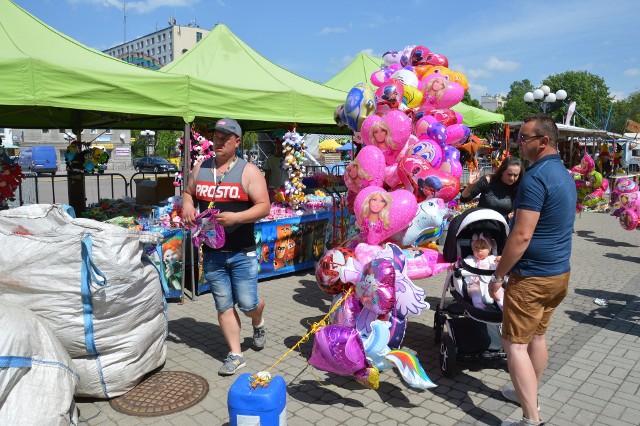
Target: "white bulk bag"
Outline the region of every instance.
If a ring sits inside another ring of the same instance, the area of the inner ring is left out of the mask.
[[[78,414],[73,398],[74,392],[79,376],[73,369],[72,362],[59,340],[45,324],[43,320],[27,309],[16,305],[0,301],[0,425],[62,425],[77,424]]]
[[[88,219],[73,219],[58,205],[37,205],[0,212],[0,287],[0,299],[25,306],[45,319],[72,358],[74,365],[80,376],[75,395],[108,398],[118,396],[133,388],[145,374],[162,365],[166,357],[167,318],[159,272],[144,253],[144,244],[159,244],[162,234],[133,231]]]

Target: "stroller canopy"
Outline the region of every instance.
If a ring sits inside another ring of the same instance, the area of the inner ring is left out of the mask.
[[[495,240],[497,253],[502,253],[509,231],[509,227],[503,216],[495,210],[476,207],[467,210],[454,218],[449,225],[448,231],[443,250],[443,257],[446,262],[455,262],[459,257],[462,258],[472,254],[470,244],[473,234],[482,232]]]

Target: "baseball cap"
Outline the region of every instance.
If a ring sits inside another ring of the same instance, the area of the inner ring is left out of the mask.
[[[217,121],[214,129],[227,134],[234,134],[238,136],[238,137],[242,137],[242,131],[240,126],[236,120],[229,118],[222,118]]]

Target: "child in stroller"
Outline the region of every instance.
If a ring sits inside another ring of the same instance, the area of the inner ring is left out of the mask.
[[[455,217],[449,225],[443,251],[443,260],[454,264],[447,275],[440,300],[434,316],[434,336],[436,343],[440,343],[440,367],[445,377],[454,377],[456,359],[504,359],[505,355],[502,346],[500,332],[502,317],[502,309],[488,295],[487,285],[481,282],[489,279],[495,268],[495,262],[504,247],[508,234],[508,225],[502,215],[494,210],[482,208],[472,208]],[[476,252],[488,253],[485,258],[478,260],[473,254],[475,245]],[[454,302],[444,306],[448,292],[453,296]],[[475,293],[475,304],[472,299]]]
[[[494,271],[501,257],[494,254],[496,244],[494,240],[481,233],[472,235],[471,247],[473,254],[465,257],[464,261],[463,268],[468,267],[479,269],[486,271]],[[505,291],[501,288],[498,292],[495,302],[488,294],[488,286],[489,278],[486,274],[475,274],[468,277],[468,281],[463,278],[463,280],[466,284],[466,290],[475,308],[484,310],[487,304],[495,303],[502,311],[503,295]]]

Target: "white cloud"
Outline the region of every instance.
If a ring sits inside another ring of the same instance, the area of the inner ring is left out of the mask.
[[[140,1],[132,1],[126,2],[126,9],[129,11],[133,11],[142,14],[147,13],[159,8],[166,7],[192,7],[194,4],[199,2],[199,0],[144,0]],[[124,1],[120,0],[68,0],[69,3],[76,4],[85,3],[117,8],[122,10]],[[220,3],[224,6],[224,2],[220,0],[217,2]]]
[[[464,74],[468,77],[473,79],[482,78],[486,78],[491,77],[491,73],[488,71],[484,69],[470,69],[465,73]]]
[[[513,61],[505,60],[501,60],[492,55],[485,63],[485,66],[490,70],[502,71],[509,72],[517,70],[520,66],[519,64]]]
[[[639,76],[640,76],[640,68],[632,68],[625,70],[623,74],[626,76],[634,77]]]
[[[472,83],[469,83],[469,94],[474,98],[480,99],[481,96],[483,96],[488,93],[488,89],[487,86],[480,85]]]
[[[347,31],[347,28],[343,27],[324,27],[321,31],[316,34],[322,36],[334,33],[343,33]]]

